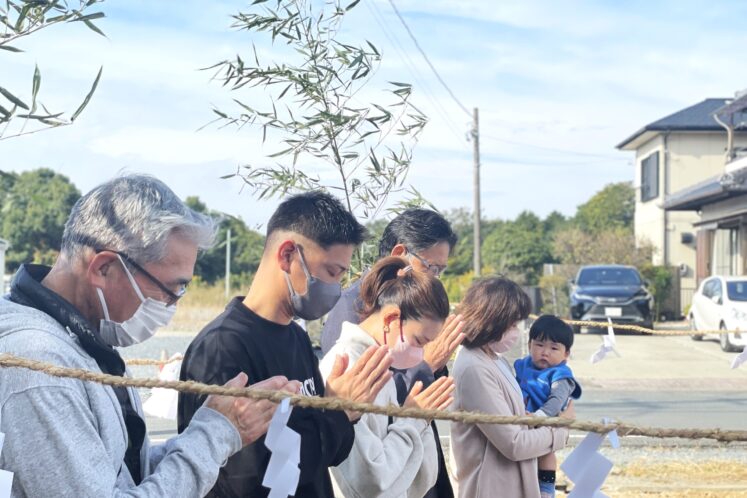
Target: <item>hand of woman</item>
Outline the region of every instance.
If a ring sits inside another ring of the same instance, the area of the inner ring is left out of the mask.
[[[445,410],[453,401],[453,392],[455,388],[454,382],[451,377],[441,377],[434,382],[423,391],[423,383],[419,381],[415,383],[404,403],[404,407],[411,408],[430,409]]]
[[[571,420],[575,420],[576,416],[575,411],[573,400],[569,400],[568,404],[564,410],[559,414],[559,417],[564,418],[570,419]]]

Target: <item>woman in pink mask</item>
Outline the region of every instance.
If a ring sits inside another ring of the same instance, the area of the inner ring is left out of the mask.
[[[320,370],[325,379],[341,362],[335,361],[338,356],[348,356],[348,369],[373,369],[376,365],[361,365],[356,361],[368,347],[374,345],[388,345],[393,359],[392,367],[400,369],[410,368],[423,361],[423,346],[437,336],[450,312],[448,297],[440,280],[426,273],[414,272],[402,258],[390,257],[379,260],[362,281],[360,297],[361,324],[343,323],[340,338],[320,363]],[[435,484],[438,471],[437,453],[434,437],[428,420],[391,418],[384,415],[364,414],[355,426],[355,440],[348,458],[331,471],[341,496],[350,497],[422,497]],[[442,377],[423,390],[422,383],[416,383],[403,404],[407,407],[430,409],[445,409],[451,404],[454,385],[452,378]],[[375,401],[377,405],[398,404],[396,382],[390,379],[380,392]]]
[[[528,317],[531,307],[529,296],[514,282],[504,277],[493,277],[477,281],[470,287],[459,307],[459,313],[463,316],[465,325],[462,331],[466,336],[458,353],[452,371],[456,383],[455,408],[505,416],[525,416],[525,402],[511,366],[503,356],[520,338],[520,323]],[[564,447],[568,438],[568,429],[559,428],[451,423],[451,440],[460,497],[494,497],[499,489],[500,495],[508,497],[539,498],[540,492],[537,477],[537,458]],[[575,418],[575,413],[570,403],[560,417]]]

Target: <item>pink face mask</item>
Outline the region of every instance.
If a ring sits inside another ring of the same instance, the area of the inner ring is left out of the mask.
[[[520,329],[516,326],[514,326],[505,332],[500,340],[495,342],[491,344],[490,348],[496,353],[501,354],[508,352],[516,343],[520,336]]]
[[[423,348],[413,346],[408,342],[404,338],[402,326],[402,321],[401,319],[399,325],[400,331],[399,340],[390,347],[387,343],[387,334],[390,328],[386,327],[384,331],[384,342],[389,348],[393,360],[392,364],[392,368],[404,370],[412,368],[422,362],[424,357],[424,353]]]

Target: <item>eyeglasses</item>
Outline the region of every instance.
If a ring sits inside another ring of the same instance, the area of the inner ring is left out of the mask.
[[[448,267],[445,265],[438,265],[431,263],[424,258],[415,253],[410,251],[406,246],[405,249],[407,254],[416,258],[425,268],[426,272],[438,278],[439,278]]]
[[[108,250],[104,250],[117,254],[127,263],[132,266],[135,270],[143,274],[163,292],[165,293],[168,298],[166,302],[167,307],[173,305],[184,296],[187,290],[187,284],[182,284],[176,294],[159,280],[126,254],[120,251]],[[102,252],[103,250],[98,250],[95,252]]]

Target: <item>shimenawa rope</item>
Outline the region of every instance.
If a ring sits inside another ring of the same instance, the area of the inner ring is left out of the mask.
[[[191,381],[163,381],[156,379],[137,379],[115,376],[79,369],[59,367],[52,364],[15,356],[10,354],[0,354],[0,366],[8,368],[23,368],[58,377],[69,378],[115,386],[142,388],[164,388],[204,395],[219,395],[269,400],[277,403],[288,397],[292,405],[319,409],[344,410],[408,418],[415,418],[429,420],[445,420],[473,424],[492,424],[561,427],[602,434],[615,430],[622,436],[629,436],[633,435],[662,438],[712,439],[723,442],[747,441],[747,431],[729,431],[718,429],[680,429],[645,427],[640,427],[620,422],[604,424],[572,420],[556,417],[549,418],[530,416],[500,416],[476,412],[431,410],[408,408],[393,405],[383,406],[367,403],[361,403],[335,398],[311,397],[253,388],[230,388]]]

